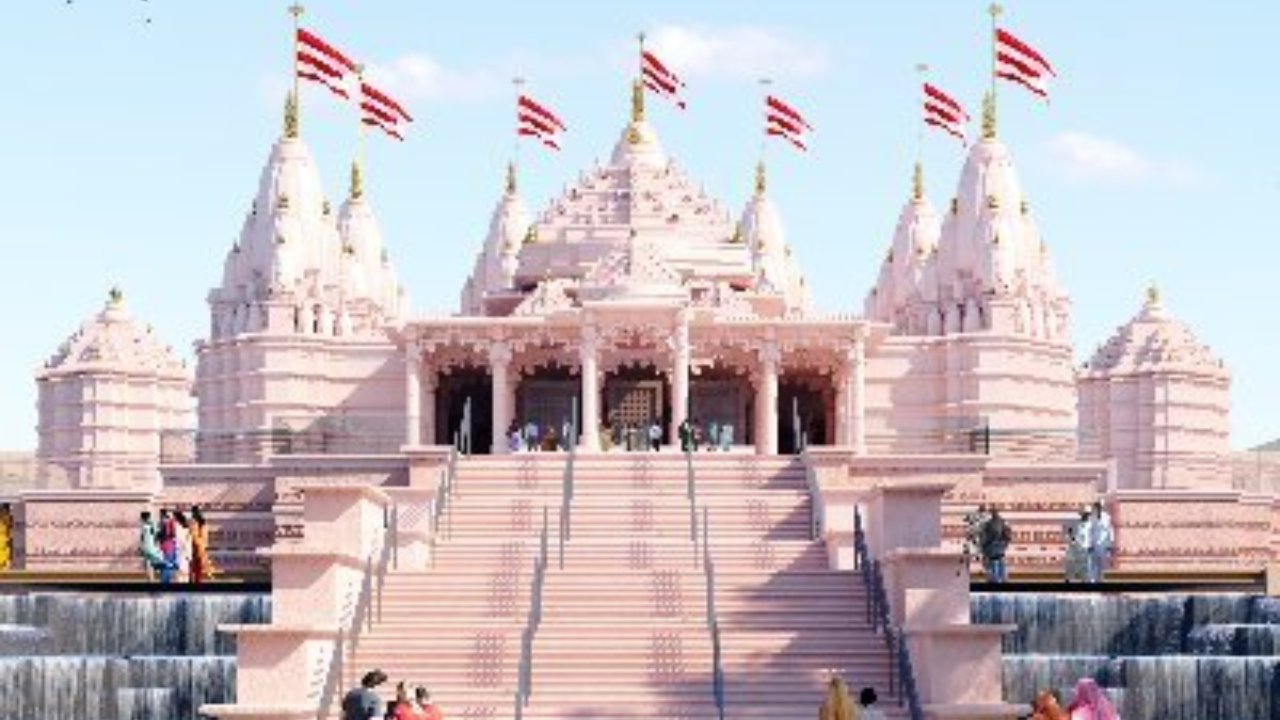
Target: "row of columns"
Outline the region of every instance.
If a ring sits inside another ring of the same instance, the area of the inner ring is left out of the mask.
[[[860,327],[847,351],[843,369],[837,378],[837,442],[851,448],[855,454],[865,454],[864,416],[865,412],[865,375],[866,365],[864,336]],[[424,352],[420,344],[413,342],[406,350],[407,445],[415,446],[435,441],[434,415],[436,382],[435,372],[423,378]],[[781,354],[776,342],[769,340],[759,352],[760,371],[757,376],[755,409],[756,447],[759,454],[772,455],[778,452],[778,380]],[[590,451],[599,450],[600,396],[598,361],[599,336],[593,326],[583,326],[579,355],[582,387],[582,415],[580,423],[580,448]],[[510,370],[512,351],[508,342],[496,341],[490,345],[488,358],[492,372],[492,453],[503,454],[509,451],[506,433],[514,418],[515,399]],[[688,416],[690,349],[687,323],[682,319],[673,337],[675,354],[672,377],[672,424],[669,430],[669,443],[678,444],[678,429]]]

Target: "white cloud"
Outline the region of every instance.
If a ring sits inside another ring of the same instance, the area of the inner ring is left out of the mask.
[[[493,69],[462,70],[446,67],[428,55],[421,53],[408,53],[388,63],[373,63],[367,70],[369,81],[394,96],[406,99],[424,98],[429,99],[470,100],[485,99],[508,90],[510,80]]]
[[[752,79],[813,76],[825,72],[830,64],[826,49],[818,43],[792,38],[772,29],[750,26],[716,28],[667,25],[658,28],[648,36],[647,44],[679,74]]]
[[[1202,179],[1194,169],[1179,161],[1150,158],[1119,141],[1082,132],[1067,132],[1055,136],[1049,143],[1049,150],[1057,168],[1067,175],[1076,179],[1101,181],[1115,183],[1162,183],[1184,188],[1198,185]]]

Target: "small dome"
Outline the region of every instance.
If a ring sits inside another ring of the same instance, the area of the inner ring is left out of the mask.
[[[1213,355],[1210,349],[1199,342],[1188,326],[1166,314],[1157,292],[1153,288],[1149,293],[1142,310],[1122,327],[1093,355],[1088,364],[1088,373],[1093,374],[1120,372],[1147,372],[1163,370],[1192,370],[1215,376],[1225,376],[1226,372],[1221,361]]]
[[[643,120],[637,120],[629,124],[616,144],[612,153],[611,162],[616,165],[644,165],[654,167],[660,167],[667,164],[668,160],[655,131],[649,123]]]
[[[41,376],[68,374],[90,369],[101,370],[107,369],[124,374],[155,374],[186,379],[189,374],[183,364],[174,354],[171,348],[163,344],[149,326],[141,326],[129,316],[121,293],[114,288],[102,311],[83,323],[78,331],[59,347],[58,351],[48,360]]]

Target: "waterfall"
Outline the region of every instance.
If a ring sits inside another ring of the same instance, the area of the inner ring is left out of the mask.
[[[99,595],[36,593],[0,596],[0,704],[6,720],[44,720],[51,717],[92,720],[196,720],[200,705],[233,701],[235,678],[234,638],[217,632],[217,625],[269,622],[270,602],[266,595]]]
[[[1243,595],[1072,595],[978,593],[972,597],[971,612],[974,623],[1012,623],[1019,628],[1004,640],[1004,691],[1007,702],[1026,703],[1040,690],[1056,689],[1064,702],[1070,701],[1076,680],[1090,676],[1104,687],[1125,720],[1274,720],[1280,713],[1280,600]]]

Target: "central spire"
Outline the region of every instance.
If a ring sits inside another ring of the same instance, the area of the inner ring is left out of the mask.
[[[924,185],[922,163],[918,161],[914,164],[913,179],[913,187],[912,196],[914,201],[921,201],[924,196]]]
[[[359,161],[356,160],[352,163],[350,175],[350,197],[353,199],[360,199],[363,195],[363,187],[362,170]]]
[[[632,84],[631,105],[631,123],[637,123],[645,121],[645,89],[643,83],[640,79],[635,79]]]
[[[997,123],[996,104],[994,93],[988,92],[983,99],[983,106],[982,125],[983,139],[987,140],[991,140],[995,138],[997,133]]]
[[[297,96],[294,92],[290,91],[286,97],[284,112],[283,128],[284,138],[289,139],[295,139],[298,137],[299,125]]]
[[[757,195],[762,195],[765,193],[767,184],[766,171],[766,167],[762,159],[757,163],[755,175],[755,191]]]
[[[505,184],[505,190],[508,195],[514,195],[517,191],[517,179],[516,166],[514,161],[509,161],[507,165]]]

